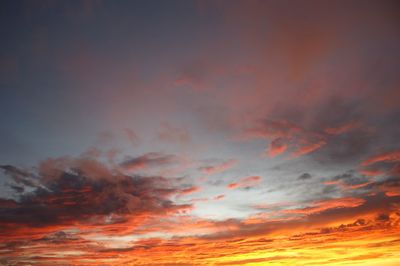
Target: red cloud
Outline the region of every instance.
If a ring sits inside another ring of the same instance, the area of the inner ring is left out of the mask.
[[[227,187],[231,189],[237,188],[239,185],[238,183],[230,183],[230,185],[229,183]]]
[[[357,207],[361,205],[365,202],[365,200],[358,198],[346,197],[348,198],[342,198],[325,200],[317,201],[311,204],[311,206],[305,208],[299,209],[295,209],[287,210],[284,212],[295,214],[306,214],[308,215],[322,212],[326,210],[338,208],[352,208]]]
[[[365,160],[360,164],[363,166],[368,166],[368,165],[380,162],[400,162],[400,150],[396,150],[394,151],[388,152],[372,156]]]
[[[200,167],[199,170],[205,174],[209,174],[209,175],[218,173],[223,172],[231,168],[237,164],[238,162],[237,160],[231,159],[230,160],[223,162],[222,163],[213,165]]]
[[[238,188],[244,188],[253,187],[257,185],[261,182],[262,178],[259,176],[247,176],[249,177],[245,177],[241,178],[238,182],[231,183],[226,186],[231,189]]]
[[[270,157],[274,157],[284,152],[285,152],[288,147],[287,143],[281,138],[276,138],[278,139],[274,139],[270,144],[267,152]]]
[[[360,123],[358,122],[353,121],[344,124],[340,126],[334,127],[326,127],[324,131],[329,134],[333,135],[337,135],[345,133],[356,128],[360,126]]]
[[[378,176],[386,173],[384,172],[386,171],[384,171],[377,169],[364,169],[359,171],[360,173],[366,176]]]
[[[317,150],[327,144],[330,138],[336,135],[345,133],[359,126],[359,124],[354,122],[346,124],[342,126],[334,128],[334,127],[321,130],[308,130],[300,126],[285,120],[262,120],[257,126],[247,130],[245,135],[249,138],[263,138],[271,140],[270,144],[266,152],[269,156],[273,157],[288,151],[290,152],[292,156],[299,156],[308,154]]]
[[[222,195],[218,195],[213,198],[215,200],[221,200],[226,197],[224,196],[226,195],[220,194]]]
[[[326,141],[322,140],[319,141],[314,143],[312,143],[306,144],[302,146],[301,146],[292,153],[295,156],[299,156],[307,154],[312,152],[320,148],[326,144]]]
[[[182,189],[180,193],[182,195],[186,195],[191,194],[197,192],[201,190],[201,188],[197,186],[192,186],[194,187],[185,188],[187,189]]]
[[[387,152],[371,156],[360,163],[362,169],[359,170],[359,172],[365,175],[373,176],[380,175],[385,176],[383,175],[394,176],[400,176],[400,150],[395,150],[393,151]]]

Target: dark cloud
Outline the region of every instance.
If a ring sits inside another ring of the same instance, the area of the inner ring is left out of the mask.
[[[326,186],[323,192],[328,192],[327,190],[339,191],[343,194],[350,195],[363,195],[366,193],[384,193],[388,196],[400,196],[400,181],[398,177],[398,173],[390,167],[390,170],[382,173],[379,178],[372,177],[368,175],[363,174],[363,171],[359,172],[352,170],[346,172],[342,174],[334,176],[324,183]]]
[[[390,220],[390,216],[388,214],[382,213],[378,215],[375,219],[376,221],[381,222],[386,222]]]
[[[366,186],[366,188],[372,191],[383,192],[387,195],[392,196],[400,196],[400,179],[396,176],[391,176],[389,177],[378,181],[372,182]]]
[[[23,172],[14,167],[6,166],[6,174],[13,176],[21,172],[25,177],[38,175],[38,185],[28,184],[33,187],[33,191],[25,193],[18,191],[18,199],[7,204],[2,204],[0,210],[1,224],[7,227],[13,225],[26,225],[38,227],[55,224],[62,225],[78,222],[88,222],[94,217],[98,217],[97,222],[105,221],[105,216],[113,214],[122,216],[137,215],[161,215],[178,211],[190,207],[189,205],[178,205],[169,200],[170,196],[181,191],[172,180],[161,177],[148,177],[124,175],[116,170],[108,168],[98,162],[87,159],[76,159],[64,163],[63,167],[59,168],[59,164],[46,162],[46,167],[42,167],[36,174]]]
[[[338,181],[347,186],[354,186],[362,184],[368,183],[369,179],[364,176],[361,176],[356,173],[357,172],[351,171],[349,171],[345,173],[340,175],[334,176],[332,179],[332,181]]]
[[[26,190],[24,189],[26,188],[19,186],[10,185],[11,188],[18,193],[22,193]]]
[[[330,195],[338,192],[338,188],[334,185],[329,185],[325,186],[322,190],[322,193],[320,194],[325,195]]]
[[[41,242],[41,241],[55,244],[60,243],[69,242],[79,240],[81,240],[81,238],[75,235],[69,234],[63,231],[55,231],[57,232],[50,233],[39,239],[37,241]]]
[[[297,178],[299,180],[307,180],[312,178],[311,174],[307,173],[304,173]]]
[[[4,166],[0,166],[0,169],[3,169],[6,175],[10,177],[18,184],[31,187],[34,187],[37,182],[34,176],[29,173],[11,165],[2,165]]]
[[[348,132],[334,136],[330,140],[324,147],[324,149],[319,150],[312,154],[311,155],[313,159],[321,163],[326,164],[338,164],[345,163],[354,162],[358,161],[360,157],[369,152],[372,146],[378,142],[377,136],[370,131],[362,128],[358,128]]]

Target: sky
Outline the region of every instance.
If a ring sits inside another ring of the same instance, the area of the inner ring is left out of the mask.
[[[400,52],[400,8],[398,0],[315,0],[281,1],[233,0],[128,1],[94,0],[36,1],[4,0],[0,7],[0,265],[163,265],[167,266],[236,265],[340,265],[390,266],[400,265]]]

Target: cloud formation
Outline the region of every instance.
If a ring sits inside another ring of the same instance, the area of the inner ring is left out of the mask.
[[[111,216],[116,215],[118,223],[130,216],[140,217],[164,215],[178,212],[190,208],[190,205],[176,204],[168,198],[174,194],[187,192],[187,189],[181,189],[171,180],[161,177],[128,176],[97,161],[89,158],[67,159],[60,158],[46,161],[40,165],[37,172],[25,172],[13,166],[2,166],[6,174],[12,178],[14,182],[24,189],[16,190],[16,199],[4,201],[1,210],[3,233],[11,228],[28,227],[42,227],[54,225],[60,225],[69,226],[83,224],[91,224],[106,225],[114,222]]]

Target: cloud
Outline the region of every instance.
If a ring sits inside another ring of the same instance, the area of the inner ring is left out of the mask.
[[[361,169],[363,170],[358,171],[362,174],[366,176],[377,176],[385,174],[385,171],[384,171],[377,169]]]
[[[370,156],[366,159],[361,162],[359,172],[365,175],[370,176],[389,176],[400,177],[400,151],[396,150],[392,151],[386,152]]]
[[[233,183],[231,183],[227,185],[228,188],[233,189],[239,187],[239,184],[235,182]]]
[[[313,143],[309,143],[307,140],[305,144],[304,144],[295,150],[292,154],[295,156],[299,156],[307,154],[312,152],[320,148],[326,144],[326,141],[324,140],[320,140],[320,141]]]
[[[282,138],[277,138],[270,142],[267,153],[270,157],[274,157],[285,152],[288,146]]]
[[[4,170],[5,174],[12,178],[17,184],[23,185],[29,187],[34,187],[38,185],[38,183],[35,177],[33,176],[28,172],[22,170],[14,166],[10,165],[2,165],[0,168]]]
[[[221,194],[216,196],[212,199],[217,200],[221,200],[225,198],[225,195]]]
[[[67,242],[71,242],[75,240],[79,240],[82,239],[78,237],[67,233],[63,231],[55,231],[57,232],[50,233],[46,235],[40,239],[38,240],[41,241],[51,243],[58,243]]]
[[[238,182],[234,182],[227,185],[227,187],[231,189],[240,188],[249,188],[254,187],[260,183],[262,179],[260,176],[247,176],[249,177],[244,177],[239,180]]]
[[[349,171],[345,173],[340,175],[334,176],[329,183],[332,184],[337,184],[341,186],[345,189],[355,189],[364,187],[372,182],[371,181],[368,177],[363,176],[359,176],[353,171]]]
[[[365,192],[365,188],[366,190],[368,185],[374,182],[368,177],[364,175],[360,176],[355,171],[351,170],[343,174],[337,175],[331,178],[328,181],[324,181],[323,184],[327,185],[324,190],[329,189],[336,190],[334,189],[339,188],[341,192],[342,193],[358,193],[361,191]]]
[[[348,198],[341,198],[317,201],[312,203],[311,206],[304,208],[298,209],[294,209],[286,210],[285,212],[289,213],[298,214],[305,214],[309,215],[323,212],[324,211],[331,209],[344,208],[353,208],[361,205],[365,202],[363,199],[347,197]]]
[[[12,230],[21,226],[43,227],[53,225],[64,226],[80,224],[108,224],[106,217],[111,215],[131,217],[140,217],[163,215],[174,213],[190,208],[190,205],[177,205],[168,198],[173,195],[182,192],[181,188],[171,180],[161,177],[152,177],[130,176],[122,174],[118,170],[110,168],[95,160],[86,158],[78,159],[57,159],[43,162],[38,172],[27,173],[10,166],[3,167],[7,175],[14,176],[17,172],[37,179],[37,183],[23,183],[23,185],[31,187],[30,192],[19,191],[17,198],[5,205],[3,203],[0,210],[3,230]]]
[[[187,195],[195,193],[201,190],[201,188],[197,186],[194,186],[190,187],[183,189],[180,191],[180,195]]]
[[[161,153],[151,152],[152,153],[147,153],[143,155],[125,160],[125,161],[120,164],[121,167],[126,170],[132,171],[153,167],[168,165],[173,164],[179,161],[177,157],[174,155],[165,154]]]
[[[249,138],[264,138],[269,140],[271,139],[270,145],[266,153],[271,156],[275,156],[289,150],[292,156],[301,156],[312,152],[320,148],[325,145],[328,137],[328,135],[323,132],[308,130],[305,129],[300,126],[285,120],[262,120],[255,127],[248,129],[245,135]]]
[[[353,121],[352,121],[336,127],[328,127],[324,129],[325,132],[332,135],[337,135],[345,133],[356,128],[360,126],[360,123]]]
[[[380,162],[387,162],[391,163],[396,162],[400,162],[400,150],[396,150],[388,152],[387,152],[375,155],[368,158],[362,162],[361,163],[362,166],[366,166]]]
[[[371,182],[365,187],[375,192],[379,193],[383,192],[386,196],[393,197],[400,196],[400,181],[398,177],[398,176],[394,177],[389,177],[382,180],[377,181],[373,182]]]
[[[302,208],[277,210],[292,216],[276,219],[272,218],[264,219],[230,219],[219,221],[196,219],[190,216],[164,217],[163,222],[153,221],[152,227],[142,228],[146,230],[154,230],[158,232],[203,232],[200,234],[187,236],[185,235],[177,236],[172,239],[166,238],[149,238],[141,239],[118,248],[107,248],[95,242],[82,239],[73,234],[58,230],[52,232],[38,238],[42,246],[36,247],[33,241],[22,241],[8,247],[16,255],[9,257],[9,261],[21,261],[27,257],[15,256],[22,250],[26,250],[27,254],[34,254],[40,248],[42,256],[30,257],[33,262],[46,262],[46,256],[60,250],[64,251],[64,257],[59,257],[57,261],[68,263],[79,262],[83,258],[93,258],[88,264],[95,262],[106,261],[115,263],[153,265],[155,260],[159,263],[168,265],[172,260],[179,265],[191,265],[183,255],[190,247],[191,255],[190,261],[194,261],[198,264],[206,263],[212,260],[216,263],[228,264],[275,261],[281,263],[291,263],[299,258],[306,262],[312,262],[316,259],[327,263],[333,258],[337,258],[337,250],[357,249],[357,254],[368,254],[368,258],[357,256],[343,252],[340,258],[358,261],[368,261],[373,249],[375,253],[389,247],[394,249],[398,248],[399,243],[397,238],[393,240],[393,235],[398,229],[400,217],[396,212],[400,211],[396,205],[399,201],[399,197],[388,197],[382,194],[368,195],[364,198],[340,198],[316,201],[309,206]],[[76,246],[83,252],[82,256],[70,256],[67,251],[75,250]],[[289,252],[298,251],[301,246],[302,254],[298,256],[284,256]],[[254,256],[254,252],[267,255],[259,258]],[[314,253],[317,248],[322,249],[323,255]],[[136,235],[142,233],[140,228],[136,228]],[[386,244],[387,238],[395,242]],[[43,252],[43,246],[47,246],[47,250]],[[250,257],[250,259],[243,260],[243,257]],[[334,251],[336,255],[329,254]]]
[[[303,131],[303,129],[295,124],[292,123],[285,120],[262,120],[256,127],[252,128],[247,131],[247,135],[250,137],[273,138],[278,138],[289,139],[293,136]]]
[[[309,118],[310,122],[306,123],[301,119],[290,113],[282,116],[288,118],[276,119],[263,119],[259,120],[245,130],[243,137],[246,139],[255,139],[259,138],[269,140],[269,145],[265,153],[272,157],[280,154],[287,153],[293,157],[308,155],[324,159],[328,156],[333,157],[347,158],[354,153],[359,154],[363,149],[371,140],[369,132],[357,120],[346,122],[349,118],[344,115],[342,110],[336,116],[324,110],[328,107],[324,107],[313,117]]]
[[[308,173],[304,173],[302,174],[296,179],[301,180],[307,180],[312,178],[312,176]]]
[[[234,159],[230,159],[226,161],[224,161],[222,162],[217,164],[204,166],[198,168],[202,173],[210,175],[223,172],[235,166],[238,162],[238,161]]]

